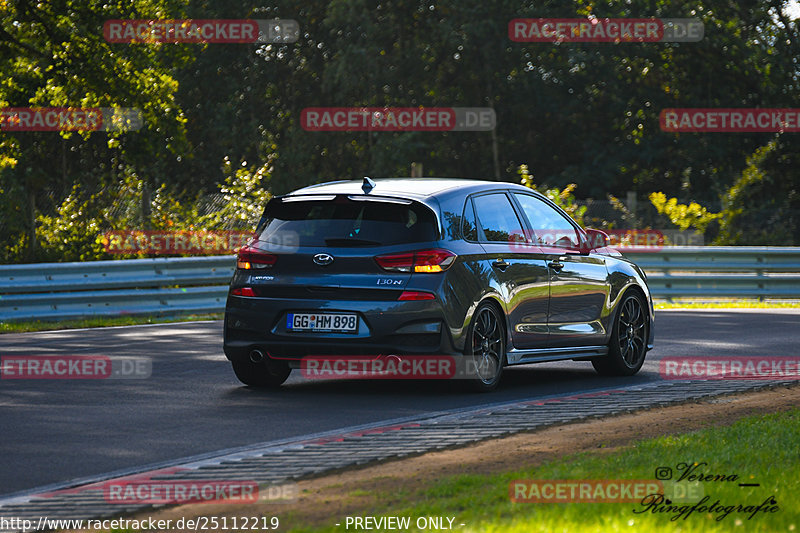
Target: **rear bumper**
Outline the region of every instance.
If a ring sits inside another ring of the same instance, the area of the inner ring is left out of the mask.
[[[452,338],[438,300],[422,301],[355,301],[291,300],[229,296],[226,307],[224,331],[224,353],[229,360],[247,358],[253,349],[263,350],[272,359],[299,360],[308,355],[456,355],[461,354],[453,346]],[[340,312],[355,313],[358,317],[358,330],[354,333],[306,332],[291,332],[286,329],[286,315],[290,312]]]

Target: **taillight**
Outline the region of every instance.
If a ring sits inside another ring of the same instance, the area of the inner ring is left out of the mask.
[[[381,268],[388,271],[407,272],[411,272],[414,261],[414,252],[409,253],[391,254],[374,257],[376,258],[374,259]]]
[[[431,249],[411,252],[381,255],[374,258],[378,265],[384,270],[398,272],[413,272],[428,273],[441,272],[447,270],[454,262],[457,255],[447,250],[441,249]]]
[[[435,295],[432,293],[420,291],[403,291],[399,297],[398,296],[398,301],[412,301],[427,300],[431,300],[435,299]]]
[[[231,295],[250,297],[255,297],[257,296],[253,288],[249,287],[242,287],[240,288],[235,288],[231,290]]]
[[[277,256],[254,248],[244,247],[238,252],[237,264],[237,268],[242,269],[261,269],[270,268],[277,262]]]
[[[457,257],[456,254],[446,250],[435,249],[416,252],[414,267],[414,272],[440,272],[445,270],[450,267]]]

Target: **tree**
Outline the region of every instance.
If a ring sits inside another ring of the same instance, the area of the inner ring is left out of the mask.
[[[183,115],[175,99],[177,84],[170,71],[192,59],[186,46],[111,44],[105,41],[102,31],[105,20],[117,18],[174,18],[181,13],[182,3],[175,0],[145,0],[108,2],[63,0],[35,4],[20,0],[2,3],[0,27],[0,70],[3,80],[0,90],[0,107],[127,107],[141,110],[145,125],[137,132],[6,132],[0,142],[0,188],[12,194],[4,199],[2,212],[16,215],[6,221],[0,243],[5,257],[14,249],[25,248],[24,258],[29,261],[36,257],[36,216],[41,211],[52,211],[78,182],[90,191],[130,170],[152,184],[166,175],[165,154],[180,152],[184,144]]]

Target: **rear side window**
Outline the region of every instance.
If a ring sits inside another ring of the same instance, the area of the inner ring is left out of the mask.
[[[510,235],[521,233],[522,226],[508,197],[502,193],[484,195],[473,197],[478,224],[483,231],[486,242],[510,242]]]
[[[462,219],[462,234],[464,239],[470,241],[478,241],[478,236],[472,200],[468,198],[466,202]]]
[[[352,200],[346,197],[337,197],[331,200],[293,201],[273,202],[268,206],[259,236],[259,240],[276,244],[293,243],[300,246],[376,246],[431,241],[437,240],[438,234],[435,216],[430,209],[417,202],[399,203],[369,200]]]

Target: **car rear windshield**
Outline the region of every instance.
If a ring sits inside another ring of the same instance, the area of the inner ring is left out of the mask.
[[[374,200],[357,197],[356,201],[345,195],[321,200],[309,200],[273,201],[268,206],[259,228],[259,240],[277,244],[291,243],[298,246],[377,246],[432,241],[439,238],[434,213],[421,203],[402,200]]]

